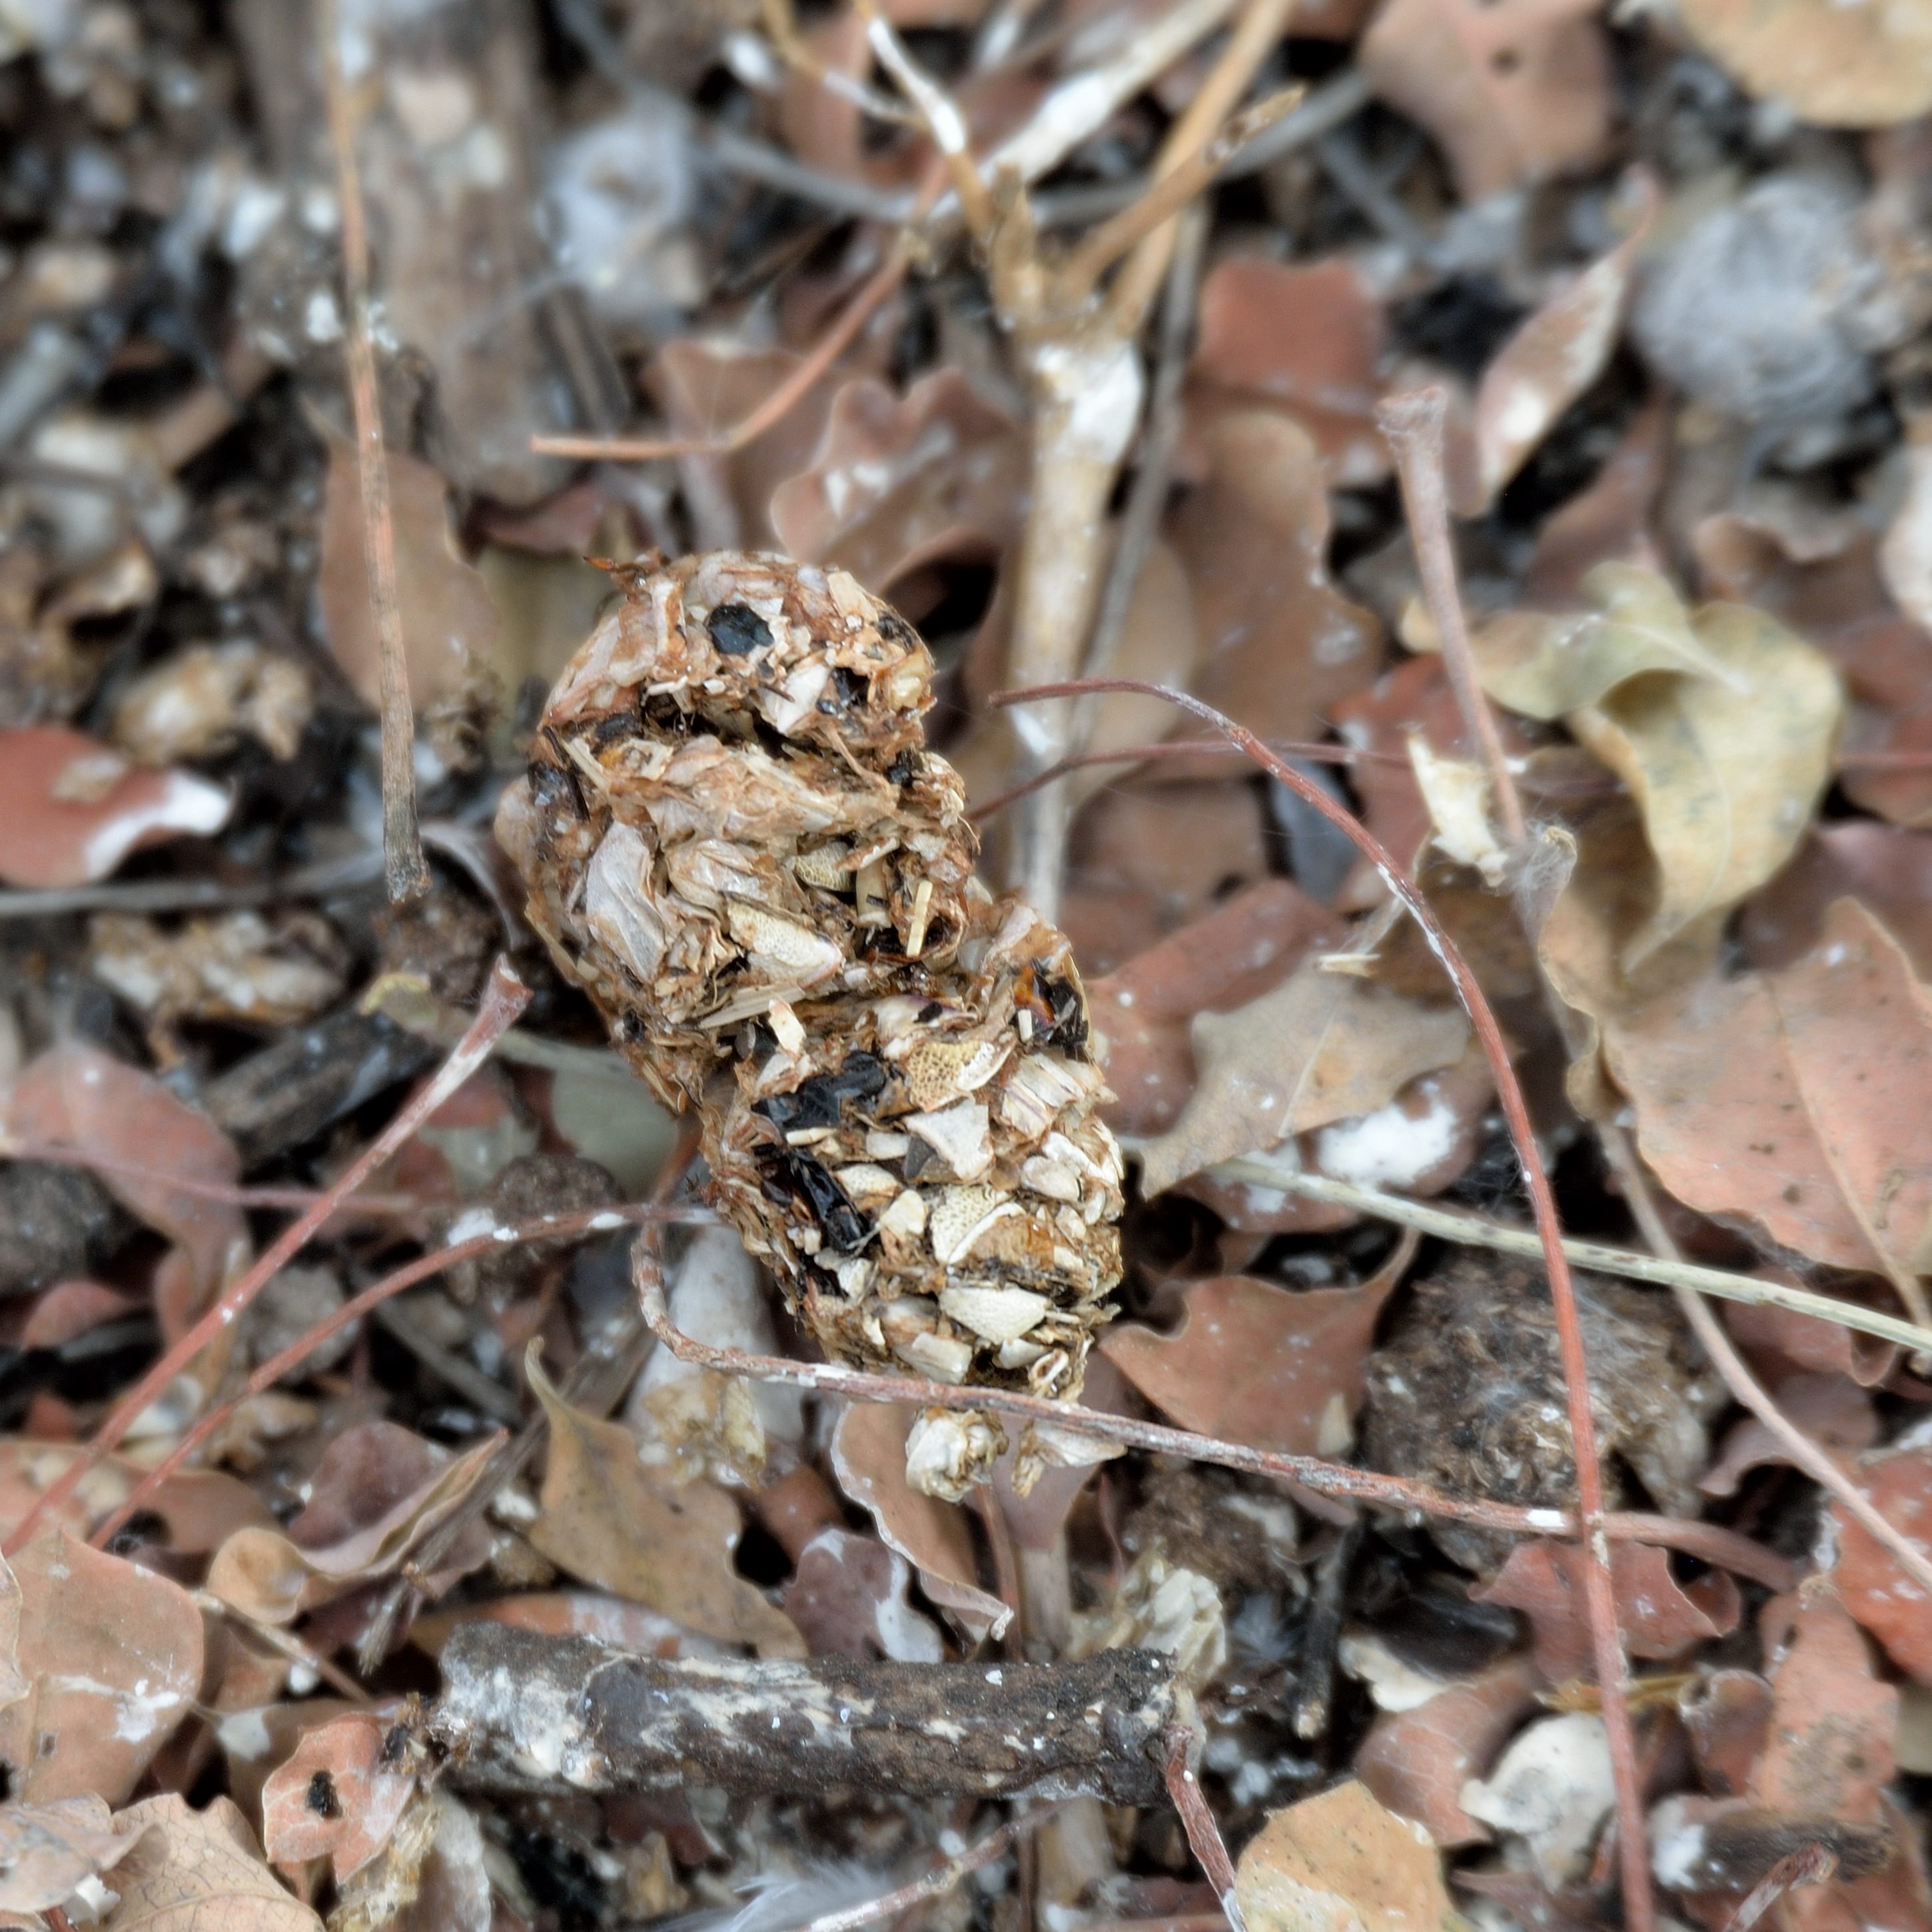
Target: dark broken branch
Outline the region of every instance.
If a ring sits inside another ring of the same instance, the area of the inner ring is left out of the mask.
[[[441,1654],[444,1693],[427,1720],[429,1737],[452,1755],[451,1776],[465,1788],[532,1791],[633,1791],[696,1784],[747,1794],[801,1792],[918,1797],[1054,1798],[1088,1794],[1126,1805],[1162,1803],[1169,1729],[1192,1723],[1191,1700],[1167,1658],[1146,1650],[1117,1648],[1076,1663],[919,1664],[824,1658],[811,1661],[665,1660],[613,1650],[595,1642],[478,1622],[457,1630]]]

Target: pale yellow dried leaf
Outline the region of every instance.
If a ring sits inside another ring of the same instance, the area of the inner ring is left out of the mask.
[[[1458,1007],[1425,1004],[1344,975],[1326,973],[1312,960],[1261,997],[1229,1013],[1198,1012],[1190,1028],[1199,1078],[1174,1127],[1142,1147],[1142,1190],[1149,1196],[1199,1171],[1244,1154],[1272,1148],[1287,1136],[1372,1112],[1388,1103],[1410,1079],[1456,1061],[1468,1040],[1468,1020]]]
[[[1442,1877],[1442,1858],[1424,1828],[1385,1809],[1361,1783],[1352,1780],[1272,1815],[1242,1855],[1237,1870],[1235,1892],[1250,1932],[1441,1932],[1459,1922]]]
[[[1691,620],[1700,644],[1723,667],[1724,676],[1634,676],[1566,718],[1574,734],[1622,778],[1640,806],[1662,880],[1656,911],[1626,951],[1625,964],[1634,965],[1703,916],[1726,910],[1768,879],[1791,857],[1829,781],[1844,700],[1836,673],[1824,656],[1764,614],[1739,604],[1703,605]]]
[[[620,1424],[590,1416],[567,1402],[544,1371],[534,1342],[526,1360],[526,1378],[549,1418],[550,1444],[538,1520],[528,1533],[532,1545],[560,1568],[578,1578],[662,1612],[689,1628],[725,1641],[750,1644],[766,1656],[802,1657],[806,1648],[795,1626],[733,1568],[732,1556],[742,1529],[736,1506],[722,1490],[702,1478],[676,1484],[639,1461],[638,1441]]]
[[[1582,580],[1588,610],[1558,614],[1520,610],[1502,614],[1483,625],[1472,638],[1480,682],[1488,694],[1508,710],[1549,721],[1594,704],[1632,677],[1656,671],[1729,680],[1726,665],[1702,646],[1676,590],[1660,573],[1636,566],[1612,562],[1594,567]]]

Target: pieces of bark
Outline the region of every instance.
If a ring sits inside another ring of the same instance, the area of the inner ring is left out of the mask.
[[[596,1643],[479,1622],[456,1630],[440,1654],[445,1691],[427,1720],[430,1740],[452,1754],[452,1775],[460,1786],[494,1790],[630,1792],[698,1784],[741,1793],[1058,1798],[1088,1794],[1126,1805],[1164,1802],[1165,1734],[1192,1714],[1168,1658],[1145,1649],[1112,1649],[1075,1663],[912,1664],[828,1658],[812,1661],[662,1660]]]

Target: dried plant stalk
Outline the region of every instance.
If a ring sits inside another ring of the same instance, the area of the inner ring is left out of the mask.
[[[1068,942],[1015,896],[994,897],[974,875],[976,846],[957,774],[922,746],[933,665],[915,632],[844,572],[739,552],[620,572],[626,595],[565,670],[543,715],[528,776],[505,795],[496,834],[529,884],[530,922],[606,1016],[619,1048],[668,1106],[698,1109],[713,1204],[776,1271],[792,1305],[830,1355],[861,1366],[909,1369],[939,1380],[1071,1398],[1120,1273],[1120,1154],[1096,1111],[1106,1096]],[[960,1494],[1004,1443],[992,1418],[932,1415],[914,1436],[911,1471],[934,1494]]]

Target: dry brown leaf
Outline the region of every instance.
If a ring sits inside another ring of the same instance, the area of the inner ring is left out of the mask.
[[[1834,1574],[1845,1610],[1880,1641],[1892,1658],[1916,1682],[1932,1685],[1932,1618],[1928,1618],[1923,1589],[1907,1574],[1895,1556],[1835,1502],[1832,1506],[1840,1557]],[[1858,1486],[1888,1520],[1924,1549],[1932,1550],[1932,1451],[1920,1447],[1882,1450],[1862,1460],[1856,1472]]]
[[[544,1372],[534,1342],[526,1360],[526,1376],[550,1420],[550,1443],[538,1519],[529,1533],[532,1546],[567,1573],[655,1609],[698,1631],[724,1641],[753,1645],[764,1656],[803,1655],[804,1644],[793,1623],[733,1568],[732,1556],[742,1530],[736,1506],[721,1488],[701,1478],[678,1484],[640,1463],[637,1442],[621,1425],[590,1416],[566,1402]]]
[[[411,698],[418,708],[458,698],[470,688],[494,650],[498,620],[482,576],[457,552],[450,521],[448,484],[439,469],[392,446],[387,457],[394,539],[396,588]],[[358,692],[372,707],[380,704],[380,655],[371,612],[357,462],[350,441],[324,429],[330,454],[316,592],[331,652]]]
[[[1612,1549],[1610,1566],[1620,1627],[1628,1654],[1642,1658],[1674,1659],[1696,1643],[1726,1634],[1736,1626],[1742,1607],[1736,1583],[1726,1574],[1714,1570],[1699,1582],[1694,1596],[1671,1575],[1667,1552],[1652,1546],[1619,1544]],[[1472,1598],[1520,1610],[1530,1622],[1536,1664],[1547,1681],[1556,1684],[1595,1674],[1588,1610],[1583,1601],[1583,1555],[1578,1546],[1537,1540],[1519,1543],[1497,1576],[1471,1590]]]
[[[114,1804],[123,1802],[200,1692],[203,1660],[202,1616],[187,1592],[166,1577],[87,1546],[64,1528],[40,1534],[13,1559],[20,1596],[17,1666],[26,1691],[0,1712],[0,1760],[8,1769],[10,1796],[39,1802],[96,1792]]]
[[[363,1868],[382,1851],[417,1786],[416,1767],[406,1745],[392,1750],[387,1741],[399,1727],[392,1721],[363,1711],[339,1714],[304,1732],[292,1754],[267,1778],[262,1790],[263,1843],[267,1857],[286,1870],[298,1868],[310,1859],[328,1857],[338,1882]]]
[[[1764,1746],[1772,1713],[1772,1695],[1769,1683],[1756,1672],[1726,1667],[1702,1672],[1679,1695],[1678,1707],[1697,1772],[1708,1790],[1720,1798],[1741,1795],[1747,1790]]]
[[[1447,1849],[1490,1841],[1490,1828],[1462,1810],[1459,1797],[1466,1781],[1485,1774],[1502,1745],[1536,1707],[1540,1675],[1528,1658],[1519,1656],[1504,1660],[1472,1679],[1452,1684],[1412,1708],[1378,1714],[1354,1756],[1354,1774],[1385,1808],[1424,1826],[1438,1846]]]
[[[1820,1262],[1853,1269],[1918,1273],[1932,1264],[1932,1165],[1920,1130],[1932,1105],[1932,995],[1917,983],[1898,945],[1862,907],[1841,900],[1827,916],[1820,947],[1786,971],[1723,979],[1708,974],[1606,1024],[1604,1046],[1610,1072],[1634,1104],[1642,1156],[1672,1195],[1703,1213],[1749,1217],[1778,1242]]]
[[[1844,5],[1831,0],[1678,0],[1678,16],[1698,42],[1752,94],[1779,100],[1802,120],[1828,126],[1873,128],[1908,121],[1932,109],[1932,14],[1914,0],[1888,0],[1888,4]]]
[[[1237,1009],[1278,983],[1310,946],[1339,940],[1346,928],[1338,916],[1285,879],[1270,878],[1253,886],[1088,986],[1090,1011],[1114,1102],[1106,1117],[1115,1131],[1144,1135],[1170,1127],[1193,1088],[1195,1072],[1187,1023],[1197,1012]]]
[[[1352,1780],[1273,1814],[1241,1855],[1237,1869],[1235,1893],[1251,1932],[1448,1932],[1456,1918],[1443,1880],[1441,1858],[1424,1827],[1385,1810],[1363,1783]]]
[[[1541,304],[1514,332],[1484,370],[1477,391],[1474,418],[1477,500],[1460,508],[1468,515],[1485,512],[1564,413],[1602,374],[1616,345],[1637,256],[1654,220],[1659,198],[1652,178],[1640,172],[1635,176],[1637,206],[1628,238]]]
[[[554,1634],[591,1636],[614,1648],[669,1659],[680,1657],[712,1658],[727,1654],[714,1640],[698,1634],[649,1606],[595,1591],[554,1589],[496,1598],[417,1618],[411,1627],[411,1641],[431,1656],[438,1656],[452,1632],[464,1623],[484,1619]]]
[[[83,1880],[110,1870],[133,1849],[140,1835],[111,1818],[107,1803],[97,1793],[90,1792],[44,1804],[9,1803],[0,1808],[0,1911],[34,1914],[68,1903]]]
[[[264,1862],[244,1816],[231,1800],[218,1796],[202,1811],[190,1810],[183,1797],[171,1793],[146,1799],[119,1815],[121,1827],[145,1834],[116,1869],[113,1884],[120,1900],[101,1924],[101,1932],[321,1932],[322,1922],[313,1910],[290,1895]]]
[[[1932,826],[1932,638],[1914,623],[1895,616],[1876,618],[1853,627],[1831,646],[1846,682],[1850,704],[1842,753],[1844,789],[1853,802],[1896,824],[1909,826]],[[1900,754],[1916,754],[1892,766],[1866,760],[1898,759]]]
[[[1295,422],[1268,411],[1249,410],[1221,416],[1202,431],[1208,480],[1189,495],[1170,521],[1168,533],[1192,585],[1203,656],[1196,692],[1264,737],[1303,740],[1318,734],[1331,706],[1373,678],[1380,656],[1381,629],[1372,614],[1342,596],[1328,578],[1326,560],[1331,521],[1321,459],[1312,440]]]
[[[1288,1136],[1372,1112],[1387,1105],[1409,1080],[1460,1060],[1469,1038],[1467,1019],[1458,1006],[1426,1005],[1342,974],[1325,973],[1310,961],[1273,989],[1231,1013],[1199,1012],[1191,1022],[1191,1040],[1200,1078],[1173,1127],[1141,1147],[1143,1191],[1150,1196],[1197,1172],[1246,1153],[1273,1148]]]
[[[980,1587],[974,1541],[968,1513],[960,1507],[914,1490],[905,1480],[905,1440],[920,1412],[910,1407],[882,1403],[850,1403],[842,1412],[832,1439],[831,1461],[838,1484],[849,1498],[869,1511],[884,1542],[917,1568],[926,1596],[956,1617],[976,1640],[1004,1631],[1012,1613],[1000,1600]]]
[[[29,725],[0,733],[0,882],[25,889],[74,887],[108,878],[131,852],[185,836],[211,836],[226,824],[233,802],[227,791],[188,770],[136,766],[118,750],[63,725]]]
[[[1172,1334],[1162,1335],[1139,1324],[1123,1323],[1102,1331],[1100,1350],[1149,1400],[1190,1430],[1260,1448],[1298,1454],[1336,1454],[1353,1439],[1354,1420],[1364,1395],[1364,1366],[1380,1311],[1392,1281],[1348,1288],[1293,1291],[1254,1278],[1228,1275],[1194,1283],[1185,1292],[1184,1322]]]
[[[1772,1392],[1780,1410],[1810,1438],[1839,1456],[1864,1451],[1873,1447],[1880,1432],[1880,1419],[1866,1391],[1847,1374],[1795,1374],[1778,1382]],[[1783,1438],[1754,1416],[1742,1418],[1730,1430],[1711,1468],[1698,1484],[1703,1493],[1723,1497],[1735,1494],[1744,1474],[1766,1465],[1792,1466],[1792,1456]]]
[[[1228,410],[1264,406],[1289,414],[1312,439],[1332,488],[1360,488],[1382,481],[1389,474],[1390,454],[1373,422],[1386,332],[1383,307],[1358,263],[1342,256],[1296,264],[1252,256],[1234,256],[1217,263],[1201,286],[1197,342],[1189,371],[1191,428]]]
[[[204,1185],[234,1186],[240,1178],[240,1159],[232,1144],[207,1115],[182,1100],[154,1076],[80,1041],[70,1041],[36,1058],[0,1098],[0,1120],[6,1132],[32,1141],[64,1146],[149,1171],[152,1178],[102,1168],[97,1178],[130,1212],[179,1245],[190,1267],[196,1302],[219,1287],[250,1258],[247,1222],[236,1205],[170,1186],[171,1178]]]
[[[1779,1307],[1729,1303],[1722,1310],[1726,1327],[1769,1380],[1776,1381],[1796,1370],[1846,1376],[1861,1388],[1874,1388],[1886,1381],[1901,1353],[1898,1345],[1849,1329],[1839,1323]],[[1756,1272],[1793,1287],[1805,1285],[1792,1270],[1766,1268]],[[1889,1303],[1892,1294],[1888,1287],[1880,1291]]]
[[[1390,0],[1370,26],[1360,46],[1359,63],[1378,97],[1427,129],[1444,148],[1462,200],[1471,202],[1586,166],[1600,154],[1610,130],[1613,88],[1607,42],[1597,19],[1599,0],[1516,0],[1508,6],[1485,6],[1480,0]]]
[[[499,1438],[484,1438],[456,1458],[394,1424],[376,1421],[346,1431],[332,1444],[314,1478],[316,1495],[284,1532],[266,1528],[239,1530],[222,1544],[208,1570],[206,1587],[212,1593],[260,1622],[283,1625],[365,1582],[395,1574],[413,1550],[460,1504],[486,1470]],[[432,1597],[485,1559],[490,1540],[486,1528],[472,1523],[434,1576],[423,1580]]]
[[[811,468],[781,484],[771,498],[770,516],[784,548],[801,560],[842,566],[877,596],[889,596],[922,568],[955,557],[996,558],[1016,538],[1024,516],[1030,461],[1025,434],[1011,418],[982,399],[957,370],[946,369],[921,380],[898,398],[883,383],[866,376],[848,382],[834,398],[822,441]],[[921,614],[901,595],[895,599],[916,619]]]

